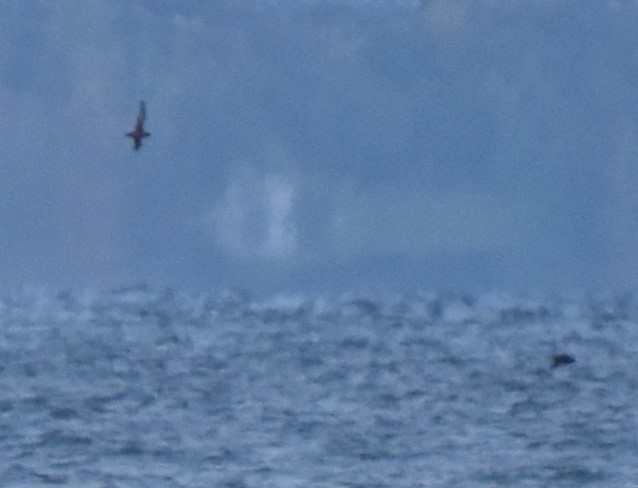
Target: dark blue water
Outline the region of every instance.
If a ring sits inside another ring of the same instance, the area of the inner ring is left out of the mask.
[[[438,295],[253,298],[239,293],[196,295],[138,287],[107,292],[57,292],[28,288],[0,300],[0,487],[74,486],[81,487],[510,487],[636,486],[638,479],[638,308],[631,297],[573,299]],[[551,356],[564,351],[576,357],[576,363],[552,369]]]

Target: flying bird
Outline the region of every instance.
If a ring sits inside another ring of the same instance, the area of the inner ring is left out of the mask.
[[[134,130],[130,132],[126,133],[126,136],[132,138],[134,144],[133,149],[137,151],[141,147],[143,138],[150,136],[151,134],[145,131],[144,126],[146,115],[145,103],[141,100],[139,107],[137,118]]]

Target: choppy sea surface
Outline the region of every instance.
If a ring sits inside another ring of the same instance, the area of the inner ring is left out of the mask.
[[[192,294],[138,287],[108,291],[55,292],[44,289],[24,289],[0,299],[0,487],[70,486],[87,488],[154,487],[636,487],[638,480],[638,305],[630,295],[602,298],[526,298],[503,295],[464,295],[425,293],[409,295],[276,296],[262,299],[243,293]],[[577,362],[552,369],[553,354],[571,354]]]

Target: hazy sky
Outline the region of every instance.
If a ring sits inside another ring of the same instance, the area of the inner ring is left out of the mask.
[[[209,1],[155,0],[31,0],[0,3],[0,281],[5,288],[28,284],[58,287],[115,286],[133,283],[219,289],[238,287],[262,291],[333,290],[357,288],[547,291],[634,289],[638,279],[638,1],[518,2],[486,0],[223,0]],[[137,153],[123,134],[132,129],[140,98],[147,102],[149,138]]]

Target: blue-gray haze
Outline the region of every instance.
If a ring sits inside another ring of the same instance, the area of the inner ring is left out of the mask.
[[[638,274],[638,89],[638,3],[629,1],[353,0],[32,0],[0,2],[0,486],[14,488],[57,485],[92,488],[177,487],[587,487],[633,486],[638,478],[636,343],[638,308],[632,294]],[[146,101],[148,137],[136,152],[124,134],[133,129],[140,100]],[[552,369],[555,354],[573,355],[575,363]]]
[[[638,6],[630,1],[584,2],[399,1],[225,0],[215,1],[37,1],[0,3],[0,279],[5,289],[25,284],[59,287],[110,286],[134,282],[195,288],[245,288],[262,291],[367,288],[413,289],[598,290],[632,288],[638,268],[637,171]],[[123,134],[132,129],[140,98],[147,102],[149,138],[136,154]]]

